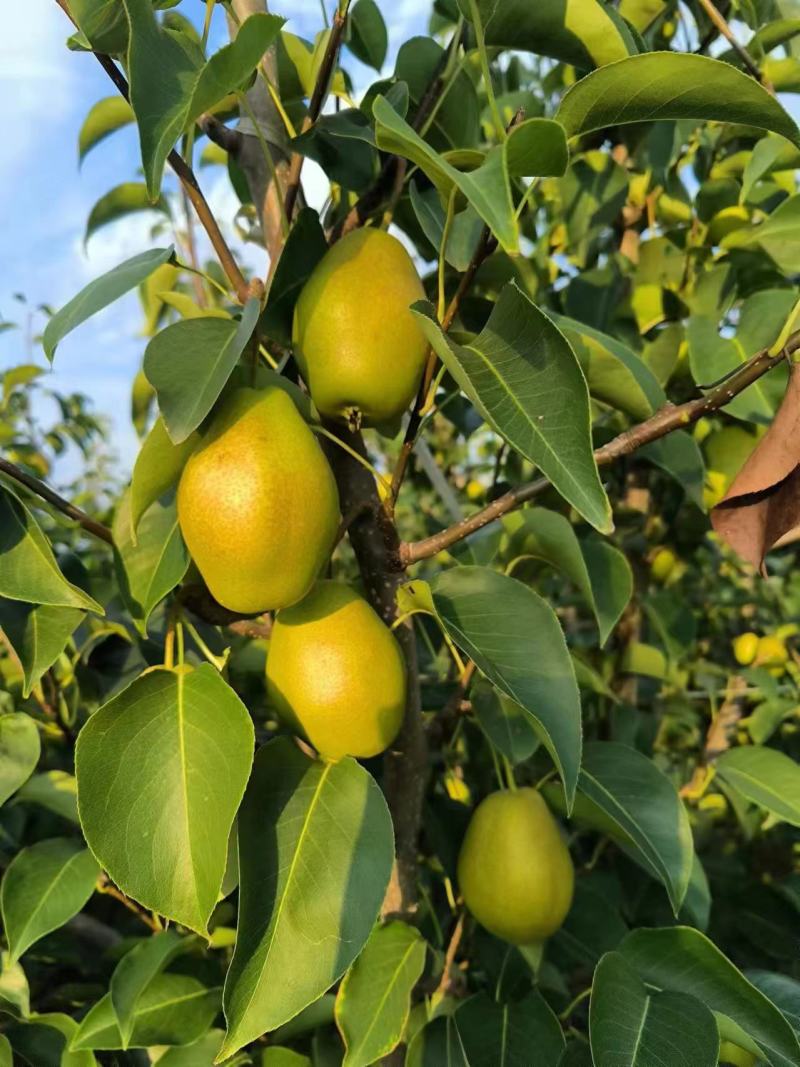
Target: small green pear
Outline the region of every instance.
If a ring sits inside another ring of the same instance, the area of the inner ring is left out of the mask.
[[[318,582],[309,595],[297,605],[278,612],[271,633],[266,672],[269,701],[288,725],[304,735],[323,757],[335,760],[347,755],[366,758],[384,751],[394,740],[402,723],[405,705],[406,679],[403,657],[396,639],[367,601],[346,584],[327,580]]]
[[[476,809],[467,828],[458,861],[458,881],[466,905],[475,918],[490,932],[513,944],[525,945],[543,941],[561,926],[571,906],[574,886],[574,867],[558,826],[541,795],[531,787],[492,793]]]
[[[184,540],[212,595],[227,609],[245,614],[281,609],[299,601],[308,592],[331,553],[339,523],[339,502],[335,479],[318,442],[285,390],[274,385],[261,390],[242,388],[230,392],[197,449],[185,465],[178,488],[178,517]]]
[[[420,327],[408,307],[426,295],[411,257],[397,239],[381,230],[366,228],[353,231],[334,245],[319,262],[304,287],[295,308],[293,334],[294,353],[320,414],[346,422],[354,428],[392,423],[407,409],[418,389],[426,357],[427,343]]]

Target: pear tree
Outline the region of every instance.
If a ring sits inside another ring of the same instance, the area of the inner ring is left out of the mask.
[[[109,88],[76,132],[80,156],[110,152],[120,129],[135,128],[141,159],[90,211],[86,238],[137,212],[157,220],[142,248],[40,318],[42,360],[70,363],[86,320],[138,292],[143,314],[141,365],[130,386],[139,449],[124,487],[108,463],[109,431],[84,397],[55,395],[58,419],[43,422],[44,364],[27,359],[3,372],[0,402],[0,865],[0,1062],[38,1067],[242,1067],[714,1067],[718,1064],[800,1067],[800,645],[800,580],[794,567],[800,524],[800,190],[800,135],[790,95],[800,90],[800,12],[793,0],[440,0],[411,5],[420,34],[396,40],[397,7],[382,0],[323,1],[312,36],[299,36],[294,5],[248,0],[55,0],[49,17],[62,26],[74,63],[102,67]],[[59,483],[58,457],[76,447],[84,470],[69,490]],[[236,215],[214,214],[206,191],[227,181]]]

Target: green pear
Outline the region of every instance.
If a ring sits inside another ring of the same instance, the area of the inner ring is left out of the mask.
[[[416,396],[426,358],[427,342],[409,307],[426,296],[411,257],[397,239],[381,230],[368,228],[353,231],[335,244],[322,258],[306,283],[295,308],[293,334],[294,353],[320,414],[346,422],[353,428],[386,424],[396,421]]]
[[[225,608],[245,614],[284,608],[305,597],[329,557],[339,524],[339,502],[335,479],[315,436],[304,421],[287,392],[274,385],[261,390],[237,388],[224,399],[201,444],[185,465],[178,488],[178,516],[183,539],[211,593]]]
[[[334,581],[320,581],[306,598],[297,605],[278,612],[272,630],[266,668],[268,699],[289,727],[304,735],[323,756],[334,761],[346,755],[366,758],[384,751],[394,740],[402,723],[405,705],[406,681],[403,657],[395,637],[364,598],[347,585]]]
[[[458,861],[458,881],[466,905],[477,920],[490,932],[513,944],[527,945],[543,941],[561,926],[571,905],[574,885],[574,867],[558,826],[541,795],[531,787],[497,792],[484,799],[473,814],[465,835]]]

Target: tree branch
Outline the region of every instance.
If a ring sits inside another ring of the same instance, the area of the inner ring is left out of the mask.
[[[318,119],[328,94],[328,90],[335,67],[346,23],[347,12],[350,0],[341,0],[334,15],[330,33],[311,96],[308,109],[301,128],[301,134],[309,130]],[[284,212],[287,219],[291,221],[299,189],[304,156],[300,152],[294,151],[289,162],[288,181],[284,203]]]
[[[36,477],[28,474],[16,465],[0,456],[0,471],[24,486],[69,518],[76,522],[85,530],[109,544],[113,543],[112,532],[107,526],[93,519],[86,513],[61,496]]]
[[[764,76],[758,65],[744,45],[737,40],[725,18],[712,0],[699,0],[700,4],[711,22],[717,30],[728,42],[739,57],[745,67],[752,76],[763,84],[770,92],[774,92],[773,86]]]
[[[257,295],[242,274],[201,190],[193,170],[174,149],[168,154],[168,162],[182,184],[199,220],[206,232],[223,269],[240,303],[244,304],[251,295]],[[130,97],[128,82],[111,57],[102,53],[92,52],[94,56],[106,72],[120,93],[127,101]],[[77,26],[71,14],[66,0],[55,0],[73,24]]]
[[[704,395],[680,405],[667,404],[647,420],[625,431],[606,444],[595,450],[594,455],[598,465],[607,464],[673,432],[685,428],[702,417],[725,406],[737,395],[800,348],[800,330],[791,336],[782,350],[772,357],[766,348],[755,355],[728,379]],[[401,544],[399,550],[400,565],[405,567],[437,554],[530,500],[550,485],[548,478],[541,478],[503,494],[486,507],[469,517],[432,536],[417,542]]]

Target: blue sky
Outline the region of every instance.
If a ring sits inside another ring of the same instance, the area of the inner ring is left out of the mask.
[[[79,171],[77,159],[77,133],[93,102],[112,93],[111,84],[93,57],[68,51],[64,43],[71,29],[54,0],[28,0],[4,5],[0,19],[0,93],[4,102],[4,150],[0,159],[0,203],[2,207],[2,239],[0,243],[0,318],[17,322],[21,329],[0,333],[0,371],[21,362],[46,363],[39,344],[29,344],[29,335],[42,329],[44,317],[35,313],[29,329],[28,312],[43,303],[58,308],[94,277],[132,255],[156,244],[149,234],[155,216],[137,215],[100,230],[84,251],[83,232],[88,214],[97,199],[121,181],[136,180],[140,159],[135,128],[124,129],[90,153]],[[45,384],[64,391],[81,391],[92,397],[96,411],[111,418],[114,444],[121,471],[129,472],[138,444],[129,419],[130,383],[141,362],[146,340],[137,334],[142,324],[137,294],[130,294],[70,335],[59,348]],[[378,0],[389,25],[390,41],[387,69],[391,69],[398,46],[413,33],[426,32],[428,0]],[[264,259],[256,248],[238,246],[231,225],[237,204],[220,169],[202,171],[200,180],[220,222],[243,259],[260,269]],[[309,39],[323,27],[319,0],[285,0],[284,8],[275,0],[270,10],[290,17],[287,28]],[[347,65],[362,88],[377,76],[347,56]],[[307,191],[312,202],[319,202],[321,179],[307,163]],[[215,49],[227,39],[221,12],[216,14],[210,42]],[[179,9],[194,18],[203,10],[197,0],[184,0]],[[57,470],[57,481],[74,477],[74,457]],[[16,292],[26,296],[27,308],[13,298]]]

